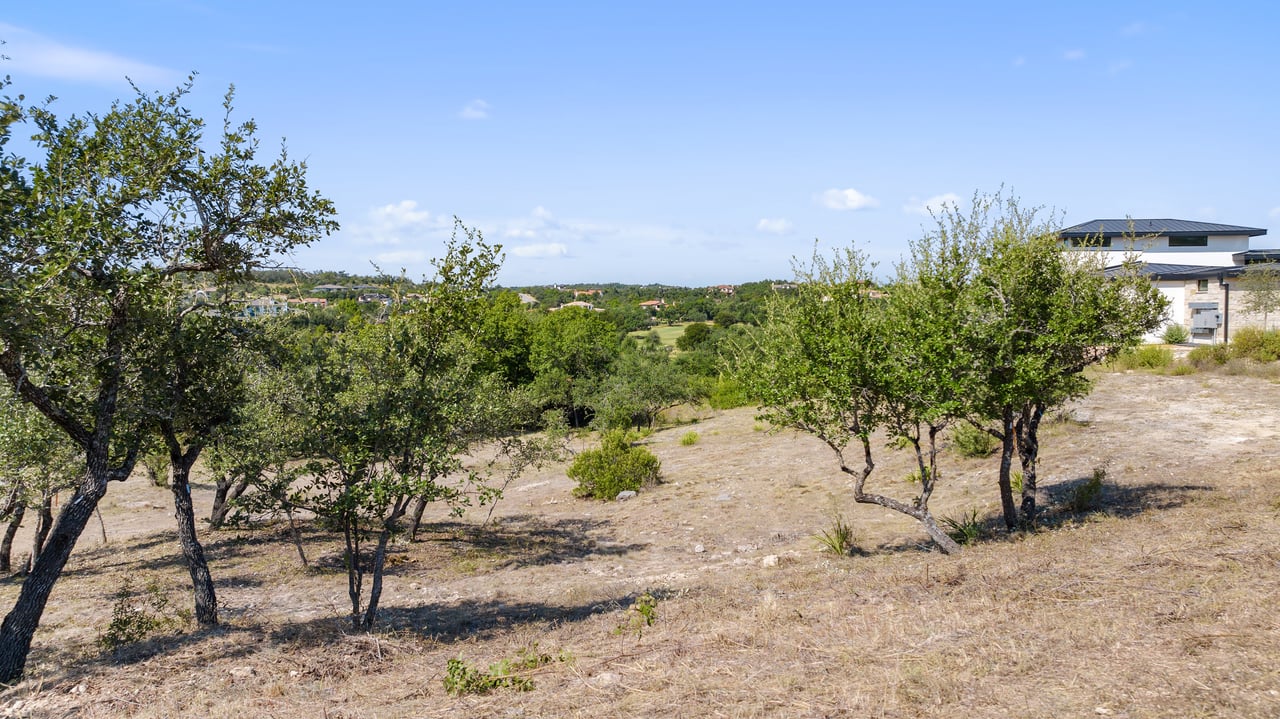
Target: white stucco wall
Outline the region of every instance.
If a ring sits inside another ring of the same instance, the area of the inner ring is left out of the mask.
[[[1138,253],[1142,261],[1149,263],[1213,266],[1234,266],[1235,262],[1232,254],[1249,250],[1249,236],[1235,236],[1209,236],[1207,247],[1170,247],[1168,236],[1160,236],[1130,241],[1120,238],[1112,238],[1112,248],[1100,249],[1072,248],[1078,250],[1103,253],[1105,267],[1123,263],[1127,252]]]

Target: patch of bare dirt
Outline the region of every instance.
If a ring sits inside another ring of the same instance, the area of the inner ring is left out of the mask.
[[[486,526],[484,509],[457,520],[439,510],[421,541],[396,547],[388,571],[380,633],[365,636],[346,629],[346,577],[331,560],[339,541],[309,527],[304,540],[314,568],[302,569],[284,528],[204,533],[226,626],[214,632],[172,633],[105,655],[93,643],[111,619],[112,594],[123,581],[157,581],[180,607],[188,602],[168,493],[136,478],[111,489],[102,507],[109,544],[91,524],[50,604],[24,682],[0,695],[1,716],[162,716],[243,715],[285,717],[548,716],[965,716],[1268,717],[1280,715],[1280,626],[1272,611],[1280,589],[1280,386],[1257,378],[1201,374],[1182,377],[1132,373],[1099,375],[1097,389],[1045,430],[1041,475],[1049,521],[1038,533],[994,536],[953,558],[932,552],[916,523],[876,507],[853,504],[828,448],[805,436],[764,432],[746,408],[656,432],[646,442],[661,459],[666,483],[623,503],[574,500],[562,465],[526,475],[511,485]],[[535,646],[555,659],[528,673],[535,690],[449,697],[442,684],[448,659],[460,657],[481,669]],[[946,455],[935,513],[958,516],[971,509],[995,520],[994,462]],[[855,525],[863,555],[843,558],[820,552],[812,534],[829,527],[837,510]],[[1078,516],[1060,511],[1065,498],[1097,468],[1107,470],[1101,512]],[[881,490],[908,496],[909,456],[882,448],[872,482]],[[645,591],[656,597],[656,622],[643,627],[628,608]],[[20,585],[0,582],[0,603],[10,607]],[[207,508],[211,488],[199,487],[196,506]],[[683,447],[679,438],[692,429],[699,442]]]

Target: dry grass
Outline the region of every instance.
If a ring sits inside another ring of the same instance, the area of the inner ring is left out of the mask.
[[[387,579],[382,632],[354,635],[345,627],[345,578],[333,563],[334,539],[308,531],[307,550],[319,568],[303,570],[282,528],[212,534],[208,543],[227,626],[217,631],[165,636],[105,656],[92,644],[110,618],[110,594],[123,577],[156,578],[182,603],[184,574],[167,527],[168,512],[137,507],[139,501],[163,504],[163,495],[137,481],[118,487],[107,516],[109,546],[87,535],[52,600],[33,653],[29,679],[0,695],[0,714],[16,716],[529,717],[676,716],[739,717],[1060,717],[1272,717],[1280,715],[1280,623],[1273,610],[1280,588],[1280,465],[1277,449],[1280,389],[1264,380],[1200,375],[1180,378],[1137,373],[1101,376],[1099,390],[1046,432],[1042,474],[1049,511],[1043,530],[980,542],[952,559],[924,549],[912,522],[843,500],[845,487],[824,449],[804,438],[755,432],[749,409],[703,419],[698,445],[681,447],[679,428],[655,433],[649,445],[662,459],[668,483],[621,504],[573,501],[562,467],[516,482],[488,527],[439,515],[425,541],[399,547]],[[528,671],[537,689],[451,697],[441,685],[449,658],[482,667],[532,648],[573,659]],[[940,515],[975,506],[994,512],[994,461],[948,457],[935,505]],[[865,554],[842,558],[818,550],[811,535],[829,525],[833,498],[858,531]],[[1071,490],[1103,464],[1108,471],[1099,512],[1078,516],[1061,510]],[[907,457],[884,451],[876,476],[884,487],[906,492]],[[627,622],[630,602],[647,590],[657,598],[657,620],[640,635]],[[18,584],[0,583],[0,599],[11,604]]]

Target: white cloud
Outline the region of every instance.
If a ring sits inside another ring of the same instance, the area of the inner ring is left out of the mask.
[[[872,208],[879,206],[879,201],[852,188],[846,189],[830,189],[823,192],[820,198],[821,204],[829,209],[842,210],[858,210]]]
[[[457,115],[463,119],[474,120],[487,119],[489,116],[489,111],[490,107],[489,103],[481,99],[476,99],[467,104]]]
[[[182,75],[172,70],[101,51],[64,45],[41,35],[15,26],[0,23],[0,37],[7,43],[0,48],[0,52],[10,58],[6,68],[22,74],[111,86],[122,85],[128,79],[141,86],[171,84],[181,79]]]
[[[508,249],[513,256],[524,258],[536,258],[543,259],[566,256],[568,253],[568,246],[562,243],[555,242],[551,243],[540,243],[527,245],[515,246]]]
[[[959,206],[960,198],[956,193],[944,193],[922,200],[915,196],[911,197],[907,204],[903,205],[903,211],[909,214],[929,215],[940,211],[944,205],[953,206]]]
[[[757,223],[756,227],[757,231],[775,234],[784,234],[788,232],[792,229],[792,223],[783,218],[772,219],[768,218],[762,218]]]
[[[1078,61],[1084,59],[1086,55],[1085,51],[1081,49],[1072,49],[1064,52],[1063,55],[1063,59],[1069,61]]]
[[[425,235],[446,229],[453,225],[450,219],[437,216],[424,209],[420,209],[417,202],[412,200],[402,201],[370,209],[366,220],[351,223],[348,232],[362,244],[381,245],[397,245],[419,240]]]

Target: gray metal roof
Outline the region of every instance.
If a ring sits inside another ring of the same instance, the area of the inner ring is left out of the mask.
[[[1233,257],[1236,261],[1244,264],[1265,263],[1276,262],[1280,261],[1280,249],[1252,249],[1246,251],[1234,253]]]
[[[1267,229],[1173,219],[1129,219],[1097,219],[1065,228],[1059,233],[1062,238],[1081,238],[1090,236],[1117,237],[1132,233],[1139,236],[1156,234],[1168,236],[1191,235],[1246,235],[1250,237],[1267,234]]]
[[[1160,263],[1140,263],[1138,271],[1142,274],[1156,279],[1175,280],[1201,279],[1217,277],[1221,275],[1231,277],[1237,276],[1243,272],[1244,266],[1218,266],[1184,265]],[[1122,266],[1118,265],[1105,268],[1104,274],[1109,277],[1119,274],[1122,270]]]

